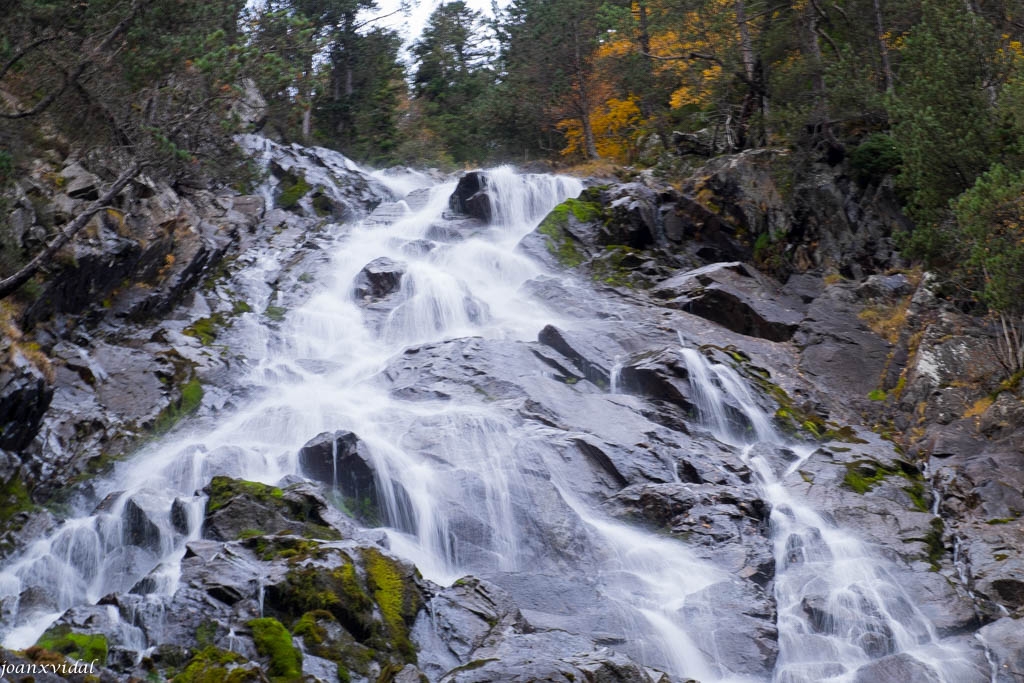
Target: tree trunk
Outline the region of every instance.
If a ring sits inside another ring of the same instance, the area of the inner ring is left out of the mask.
[[[643,66],[642,83],[638,84],[641,91],[640,106],[642,116],[646,119],[650,118],[654,112],[655,106],[650,93],[654,78],[654,60],[651,56],[651,48],[648,15],[645,2],[639,1],[636,10],[638,29],[638,34],[637,38],[643,60]]]
[[[805,48],[812,62],[812,72],[811,77],[815,103],[815,115],[823,117],[825,106],[825,96],[824,60],[818,40],[818,26],[819,18],[813,3],[808,3],[806,11],[806,25]]]
[[[884,24],[880,0],[873,0],[875,29],[882,71],[882,82],[885,92],[890,93],[894,90],[894,81],[888,49],[884,35]]]
[[[41,267],[52,259],[54,255],[88,224],[92,217],[100,211],[109,208],[109,204],[140,171],[143,166],[136,160],[119,176],[103,195],[85,210],[73,219],[47,247],[13,275],[0,281],[0,300],[12,294],[34,276]]]
[[[591,160],[598,159],[599,155],[596,148],[596,144],[591,121],[591,106],[587,84],[587,77],[585,71],[578,37],[574,31],[574,36],[576,84],[579,114],[584,138],[585,152],[586,157]]]
[[[740,49],[747,89],[740,112],[737,127],[737,145],[742,148],[747,146],[750,138],[749,129],[750,120],[754,113],[763,107],[763,96],[758,78],[756,57],[748,24],[744,0],[735,0],[736,21],[740,40]]]
[[[302,126],[302,135],[303,141],[307,143],[310,139],[311,135],[312,102],[307,102],[303,111]]]
[[[749,82],[753,83],[756,75],[756,70],[755,66],[756,62],[755,54],[746,15],[744,0],[736,0],[735,5],[736,18],[740,39],[740,47],[742,60],[745,74]]]

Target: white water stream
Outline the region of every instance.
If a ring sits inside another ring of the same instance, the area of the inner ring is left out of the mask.
[[[695,348],[681,349],[702,422],[721,441],[742,450],[743,459],[754,472],[762,492],[772,509],[771,520],[776,566],[775,595],[777,603],[780,652],[774,679],[780,683],[853,682],[858,667],[887,655],[904,653],[929,666],[936,682],[955,683],[975,679],[977,673],[961,648],[941,644],[932,624],[914,605],[911,597],[900,587],[897,567],[850,534],[826,521],[819,513],[795,498],[785,484],[815,452],[817,447],[787,443],[755,399],[742,378],[732,367],[712,363]],[[796,459],[782,459],[786,450],[796,454]]]
[[[128,589],[149,574],[146,590],[156,600],[175,591],[186,542],[199,537],[205,499],[198,492],[218,474],[273,484],[298,472],[297,451],[322,431],[351,430],[368,446],[393,528],[388,531],[392,550],[416,563],[426,577],[445,584],[468,573],[487,575],[567,571],[566,557],[547,559],[548,531],[532,517],[531,498],[551,491],[564,526],[574,526],[577,553],[592,564],[580,572],[590,580],[591,610],[607,615],[600,627],[625,638],[624,649],[648,665],[707,683],[742,680],[701,652],[690,635],[708,625],[688,623],[680,616],[687,597],[726,578],[724,572],[695,558],[685,544],[608,519],[574,493],[573,477],[544,439],[483,401],[405,401],[392,396],[377,375],[411,347],[461,338],[535,340],[543,325],[559,322],[559,315],[522,292],[522,284],[542,273],[541,267],[514,248],[557,203],[582,191],[578,180],[551,176],[520,176],[502,167],[487,173],[497,214],[493,224],[459,241],[438,243],[430,237],[443,218],[454,183],[434,185],[421,174],[375,175],[400,199],[383,220],[371,218],[341,230],[328,268],[318,276],[318,292],[271,331],[249,312],[235,326],[245,334],[238,344],[254,366],[239,384],[252,390],[249,402],[210,425],[176,431],[121,465],[96,487],[104,503],[34,543],[0,574],[1,636],[6,647],[26,648],[67,608]],[[960,653],[939,646],[933,628],[913,607],[877,556],[789,495],[783,483],[799,462],[780,475],[750,447],[757,442],[778,448],[784,444],[737,374],[723,365],[711,365],[694,350],[683,351],[704,420],[717,439],[743,450],[773,508],[781,654],[775,680],[791,683],[847,680],[875,646],[908,653],[932,665],[944,683],[955,683]],[[407,264],[395,307],[379,315],[352,300],[352,282],[366,264],[383,256]],[[277,266],[270,253],[251,266],[253,310],[264,310],[273,295],[262,283],[262,272]],[[824,629],[811,629],[801,604],[806,596],[821,596],[828,613],[840,617]],[[741,435],[727,417],[727,395],[753,427]],[[619,361],[612,374],[612,391],[619,391]]]
[[[314,435],[343,428],[356,433],[369,448],[390,519],[405,519],[404,528],[389,530],[392,550],[414,561],[426,577],[445,583],[468,573],[513,573],[538,552],[535,525],[524,525],[522,503],[536,483],[518,460],[526,434],[498,411],[478,402],[398,401],[375,378],[389,360],[415,345],[465,337],[535,340],[540,329],[560,317],[520,292],[521,285],[542,272],[540,266],[514,248],[558,202],[579,194],[583,186],[573,178],[519,175],[504,167],[487,172],[497,217],[491,225],[460,241],[438,244],[429,240],[432,226],[441,224],[454,183],[433,185],[421,175],[374,175],[400,197],[415,190],[417,199],[390,207],[385,220],[368,219],[343,230],[327,271],[320,274],[320,290],[307,303],[289,312],[276,333],[247,312],[235,326],[245,332],[237,344],[255,366],[239,383],[252,389],[251,403],[208,426],[180,429],[138,454],[96,485],[101,506],[65,523],[53,534],[34,543],[0,574],[0,601],[4,616],[0,633],[7,648],[26,648],[67,608],[131,588],[148,574],[145,590],[155,603],[176,590],[185,543],[200,536],[204,502],[200,490],[216,474],[273,484],[298,471],[297,450]],[[575,516],[596,566],[589,569],[597,578],[595,610],[610,613],[603,626],[620,630],[630,650],[652,665],[709,682],[728,679],[693,646],[677,613],[687,595],[721,579],[719,571],[693,558],[684,545],[605,519],[565,489],[560,508]],[[382,256],[407,264],[396,306],[384,316],[374,316],[352,299],[352,282],[364,265]],[[278,263],[269,253],[250,266],[253,310],[263,310],[274,295],[259,283]],[[465,511],[470,510],[481,529],[465,528]],[[400,499],[413,509],[399,511]]]

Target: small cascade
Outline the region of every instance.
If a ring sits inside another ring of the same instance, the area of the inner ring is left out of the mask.
[[[624,363],[621,355],[617,355],[609,372],[609,393],[614,394],[620,393],[621,376]]]
[[[896,567],[792,495],[785,483],[814,452],[815,447],[788,442],[774,427],[768,414],[760,407],[742,377],[730,366],[712,363],[696,349],[684,348],[681,352],[689,374],[691,386],[701,421],[718,440],[736,447],[756,475],[763,494],[772,507],[771,520],[776,566],[775,594],[777,603],[780,652],[774,680],[786,683],[809,683],[850,680],[858,668],[883,656],[902,652],[928,666],[935,679],[947,683],[969,680],[971,670],[961,650],[941,643],[932,624],[914,606],[912,600],[901,587]]]

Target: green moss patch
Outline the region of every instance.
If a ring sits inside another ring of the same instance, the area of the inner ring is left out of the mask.
[[[291,635],[279,621],[273,618],[261,618],[247,622],[252,631],[254,640],[257,650],[261,655],[269,658],[269,666],[267,670],[271,677],[271,681],[283,683],[302,680],[302,656],[300,651],[294,646]]]
[[[575,268],[585,262],[587,257],[578,247],[576,241],[568,231],[570,217],[581,223],[603,219],[603,210],[598,200],[599,194],[594,187],[583,192],[580,199],[569,199],[554,208],[538,227],[537,231],[546,237],[546,246],[549,252],[556,257],[560,264],[568,268]]]
[[[281,499],[284,495],[282,489],[255,482],[234,479],[224,476],[216,476],[211,481],[208,488],[209,492],[206,508],[207,515],[225,506],[233,499],[239,496],[245,496],[266,503],[272,503]]]
[[[290,209],[295,207],[301,199],[313,189],[306,181],[304,177],[290,178],[282,182],[282,190],[276,201],[277,206],[282,209]]]
[[[268,614],[291,626],[294,634],[302,637],[307,652],[335,662],[343,669],[365,675],[373,661],[383,664],[402,664],[416,662],[416,649],[408,633],[422,605],[422,597],[408,568],[373,548],[360,548],[352,558],[340,549],[327,547],[304,559],[294,561],[284,580],[266,588],[265,604]]]
[[[196,321],[191,325],[183,330],[183,334],[196,338],[205,346],[211,345],[216,339],[220,327],[225,323],[223,315],[218,312],[208,317],[202,318]]]
[[[153,432],[158,435],[168,432],[183,418],[195,412],[201,404],[204,392],[199,378],[194,376],[181,387],[181,393],[179,399],[168,406],[158,415],[153,426]]]
[[[376,651],[358,643],[344,630],[330,612],[323,610],[316,610],[303,615],[294,626],[293,633],[296,637],[302,637],[305,650],[310,654],[336,663],[339,680],[346,681],[351,679],[350,671],[354,671],[364,676],[368,675],[371,669],[371,663],[375,660]]]
[[[48,629],[36,643],[37,647],[64,655],[69,658],[86,662],[96,662],[101,666],[106,664],[108,653],[108,642],[105,636],[101,634],[85,634],[72,631],[69,626],[63,625]]]
[[[939,571],[942,558],[945,552],[945,548],[942,540],[944,529],[944,524],[942,518],[936,518],[931,521],[931,528],[924,540],[928,548],[928,560],[932,567],[932,571]]]
[[[645,282],[639,283],[633,268],[639,260],[637,256],[638,250],[622,245],[613,245],[605,248],[604,254],[592,261],[590,265],[592,280],[615,287],[635,288],[640,284],[649,284]]]
[[[330,570],[312,565],[298,566],[289,571],[284,582],[267,589],[268,604],[280,617],[295,621],[308,612],[324,611],[329,613],[360,642],[368,640],[377,632],[374,616],[374,602],[362,584],[352,561],[347,558],[342,564]]]
[[[7,482],[0,486],[0,519],[9,520],[20,512],[33,510],[35,507],[31,499],[29,491],[19,476],[15,476]]]
[[[277,559],[286,559],[299,560],[317,556],[318,552],[321,548],[321,543],[317,541],[293,536],[270,535],[246,536],[244,533],[238,537],[242,540],[254,539],[250,544],[254,551],[265,561],[271,561]],[[336,540],[340,535],[335,532],[327,535],[326,540]]]
[[[279,322],[283,321],[288,309],[283,307],[272,305],[268,305],[264,312],[264,313],[267,318],[275,322]]]
[[[875,485],[889,477],[897,476],[906,480],[907,484],[901,488],[907,494],[913,508],[921,512],[929,512],[926,497],[926,491],[922,475],[912,464],[899,461],[897,467],[887,467],[870,460],[861,460],[846,464],[847,470],[842,483],[845,487],[859,494],[864,494],[873,489]]]
[[[186,664],[185,668],[172,679],[174,683],[242,683],[265,680],[257,669],[249,668],[239,668],[248,661],[237,654],[209,646],[200,651]]]
[[[410,662],[416,662],[416,649],[409,637],[409,630],[422,604],[419,593],[407,580],[400,564],[375,549],[369,548],[362,551],[369,586],[378,605],[384,621],[388,628],[390,639],[396,650]]]

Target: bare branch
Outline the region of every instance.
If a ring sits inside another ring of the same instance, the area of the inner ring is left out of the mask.
[[[363,27],[402,12],[405,10],[401,7],[400,8],[388,13],[370,18],[353,26],[351,30],[357,30]]]
[[[817,25],[816,29],[818,34],[827,41],[832,48],[836,55],[837,59],[842,60],[842,54],[837,44],[832,38],[824,29]]]
[[[136,160],[118,177],[105,193],[63,229],[47,247],[13,275],[0,281],[0,299],[5,298],[13,293],[35,275],[35,273],[80,231],[85,227],[96,213],[110,207],[110,203],[141,170],[143,165]]]
[[[142,0],[134,0],[128,13],[111,31],[107,36],[91,53],[88,57],[77,64],[65,78],[60,87],[50,93],[41,100],[30,110],[11,113],[0,112],[0,118],[13,119],[26,118],[40,114],[50,107],[70,86],[74,85],[92,63],[94,58],[100,55],[110,47],[114,42],[128,27],[135,18],[142,6]]]
[[[660,56],[645,52],[640,52],[646,57],[661,61],[701,60],[710,61],[720,66],[724,66],[723,62],[718,58],[709,54],[692,51],[682,55]]]
[[[0,68],[0,80],[4,77],[8,71],[30,52],[34,49],[44,44],[57,40],[57,36],[49,36],[36,40],[28,45],[12,57]]]

